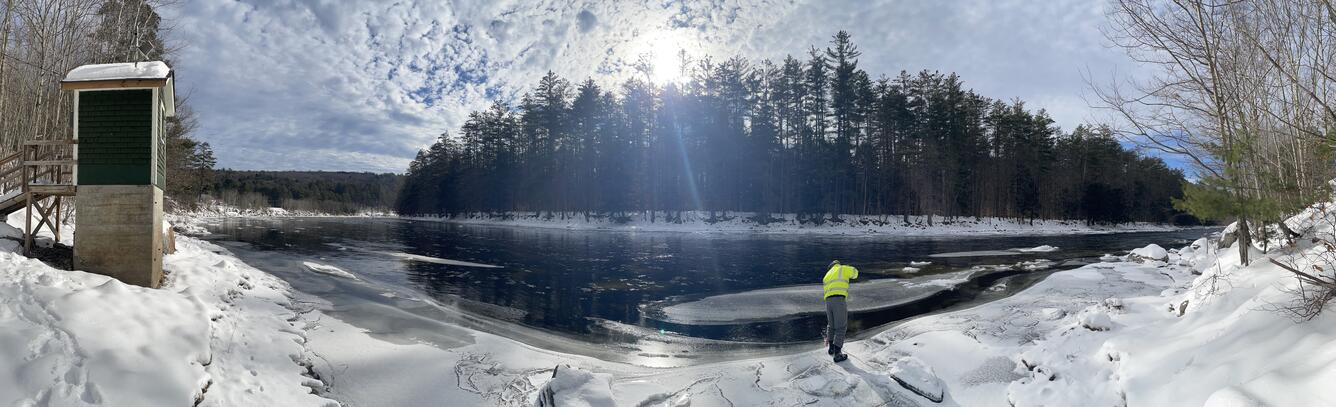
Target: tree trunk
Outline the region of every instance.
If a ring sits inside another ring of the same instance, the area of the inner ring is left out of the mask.
[[[1240,264],[1246,267],[1249,263],[1249,256],[1251,244],[1252,244],[1251,233],[1246,217],[1240,216],[1237,221],[1236,233],[1238,237]]]
[[[9,114],[5,111],[6,89],[6,85],[7,79],[5,73],[5,67],[9,61],[5,60],[7,54],[7,47],[9,40],[11,13],[13,6],[13,0],[7,0],[4,8],[3,20],[0,20],[0,142],[7,142],[5,135],[7,121],[2,118]]]

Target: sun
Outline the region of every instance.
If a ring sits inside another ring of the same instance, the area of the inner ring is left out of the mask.
[[[649,79],[657,84],[679,83],[684,80],[682,54],[684,50],[684,43],[674,32],[660,31],[647,36],[639,48],[639,52],[634,56],[639,60],[649,63]]]

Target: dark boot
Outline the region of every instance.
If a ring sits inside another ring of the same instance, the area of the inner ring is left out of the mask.
[[[847,360],[848,356],[847,355],[842,353],[838,353],[833,356],[833,360],[835,363],[839,363],[844,361]]]
[[[840,352],[840,348],[832,344],[828,346],[828,355],[834,355]]]

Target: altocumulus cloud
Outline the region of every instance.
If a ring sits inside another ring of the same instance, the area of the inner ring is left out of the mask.
[[[182,45],[175,58],[179,84],[201,119],[198,136],[215,146],[221,166],[242,169],[303,169],[402,172],[414,155],[442,132],[456,130],[470,111],[482,109],[495,100],[514,102],[548,70],[575,81],[590,77],[609,85],[634,74],[633,63],[645,53],[674,54],[681,47],[694,57],[745,55],[753,59],[803,56],[810,45],[825,46],[835,30],[848,29],[863,52],[860,65],[875,75],[926,69],[959,72],[969,86],[994,99],[1022,98],[1033,108],[1045,108],[1067,129],[1091,117],[1081,95],[1086,86],[1081,73],[1088,69],[1097,76],[1129,65],[1117,50],[1105,48],[1098,28],[1103,22],[1103,3],[1084,0],[1033,1],[921,1],[715,0],[571,2],[567,1],[472,1],[408,0],[393,2],[326,0],[192,0],[162,11],[173,23],[172,39]]]

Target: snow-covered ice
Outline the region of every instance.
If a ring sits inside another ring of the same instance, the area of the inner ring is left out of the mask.
[[[888,365],[888,373],[897,383],[916,394],[922,396],[935,403],[942,402],[946,393],[946,385],[936,374],[932,368],[914,356],[899,357]]]
[[[743,321],[774,320],[805,314],[824,313],[825,306],[820,294],[822,288],[820,284],[771,288],[710,296],[696,300],[672,304],[661,308],[663,319],[670,322],[693,324],[737,323]],[[850,294],[849,311],[854,312],[868,311],[918,301],[967,281],[976,271],[957,272],[900,279],[891,278],[865,281],[855,280],[850,286]]]
[[[409,261],[414,261],[439,264],[467,267],[486,268],[500,268],[501,266],[478,263],[458,260],[454,260],[414,254],[398,252],[374,252]]]
[[[539,407],[615,407],[609,383],[612,375],[592,373],[578,368],[567,366],[564,370],[558,366],[554,368],[553,377],[540,389],[538,403],[534,404]]]
[[[336,266],[307,261],[301,263],[308,269],[314,272],[333,276],[343,278],[352,279],[354,280],[359,279],[356,276]]]
[[[1059,248],[1054,246],[1046,245],[1036,246],[1038,247],[1026,248],[1022,248],[1012,249],[1024,253],[1044,253],[1055,252],[1059,250]]]
[[[982,250],[980,251],[969,251],[957,252],[937,253],[929,255],[929,257],[940,258],[973,257],[1006,256],[1019,255],[1024,253],[1012,250]]]

